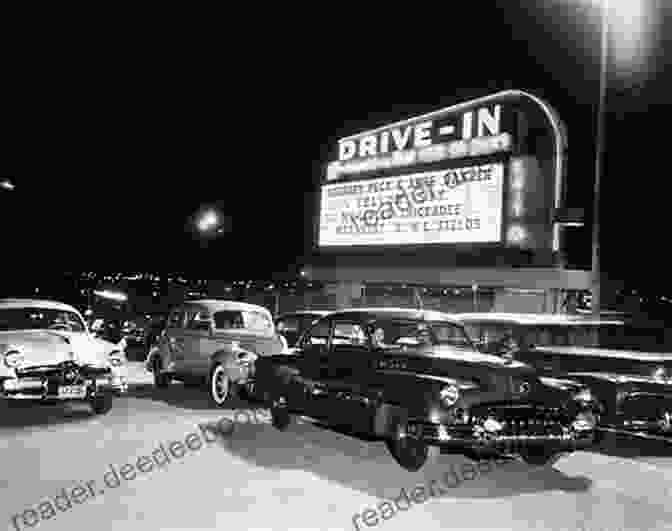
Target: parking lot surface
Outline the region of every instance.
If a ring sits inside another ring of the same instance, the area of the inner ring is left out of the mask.
[[[526,530],[530,529],[575,530],[672,529],[672,446],[609,438],[597,451],[574,453],[550,467],[534,468],[516,460],[474,472],[473,463],[462,456],[442,455],[419,473],[406,472],[395,463],[380,441],[369,442],[297,420],[286,433],[270,427],[267,411],[259,410],[258,415],[236,414],[234,431],[214,437],[207,427],[223,426],[222,417],[234,418],[236,407],[248,410],[257,407],[241,401],[225,409],[212,409],[203,390],[174,384],[167,390],[156,390],[139,363],[133,363],[133,384],[128,395],[117,399],[110,414],[91,418],[85,406],[53,406],[23,410],[0,409],[0,514],[7,529],[185,530],[189,529],[292,530],[367,529],[396,530],[423,529]],[[419,486],[444,485],[406,503],[403,496]],[[460,470],[461,480],[448,485],[452,472]],[[171,443],[181,442],[181,447],[171,456]]]

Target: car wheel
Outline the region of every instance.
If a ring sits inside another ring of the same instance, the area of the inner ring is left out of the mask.
[[[540,448],[541,449],[530,448],[520,454],[523,461],[527,464],[534,466],[551,466],[556,463],[560,459],[570,454],[566,452],[556,452]]]
[[[161,362],[159,356],[156,356],[152,364],[153,368],[154,384],[157,388],[166,388],[170,384],[171,378],[167,375],[161,372]]]
[[[222,407],[225,402],[232,394],[233,387],[228,375],[225,366],[218,362],[212,369],[210,374],[208,387],[210,399],[213,404],[218,407]]]
[[[108,413],[112,409],[112,405],[113,399],[112,395],[105,393],[106,394],[99,395],[92,399],[90,404],[94,414],[98,415],[102,415]]]
[[[414,472],[419,470],[427,461],[431,453],[433,458],[436,455],[438,448],[432,447],[431,452],[428,445],[407,435],[407,421],[398,418],[393,420],[392,429],[393,435],[386,440],[388,450],[398,464],[406,470]]]

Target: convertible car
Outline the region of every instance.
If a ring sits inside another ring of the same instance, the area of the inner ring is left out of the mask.
[[[544,375],[574,380],[590,387],[605,408],[599,423],[600,430],[646,438],[672,441],[672,353],[655,353],[613,348],[617,344],[627,341],[623,322],[595,320],[581,316],[483,313],[454,315],[465,327],[482,351],[522,361],[534,366]]]
[[[127,372],[125,356],[121,347],[112,343],[98,339],[91,334],[81,314],[73,306],[53,301],[22,299],[1,299],[0,305],[0,397],[7,405],[57,403],[65,401],[84,401],[89,403],[96,414],[108,413],[112,406],[113,395],[124,393],[127,389]]]
[[[448,315],[439,312],[405,309],[351,309],[334,312],[320,319],[305,332],[295,354],[261,357],[255,361],[256,391],[270,407],[273,426],[281,430],[289,427],[293,413],[328,425],[346,427],[352,432],[376,436],[386,440],[389,451],[401,466],[412,471],[420,469],[432,453],[457,452],[482,458],[508,454],[520,455],[527,463],[542,465],[555,462],[562,454],[593,445],[595,422],[600,406],[584,385],[552,379],[542,382],[533,369],[525,364],[479,353],[474,347],[461,324]]]

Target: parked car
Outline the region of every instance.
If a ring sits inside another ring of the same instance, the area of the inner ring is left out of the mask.
[[[91,334],[81,314],[72,306],[55,301],[24,299],[1,299],[0,304],[0,354],[3,362],[0,366],[0,397],[8,404],[45,404],[73,400],[89,402],[94,412],[100,414],[108,412],[112,406],[112,396],[127,391],[127,367],[123,351],[118,345],[98,339]]]
[[[289,426],[292,414],[302,415],[333,426],[348,426],[351,432],[378,436],[386,440],[389,451],[402,467],[412,471],[421,468],[432,451],[456,452],[479,457],[518,453],[528,463],[540,465],[554,462],[561,454],[593,445],[595,420],[599,405],[584,386],[555,381],[541,382],[533,369],[525,364],[479,353],[474,347],[461,324],[446,314],[434,311],[403,309],[351,309],[331,313],[317,321],[303,336],[295,355],[268,356],[255,361],[257,392],[270,407],[273,426],[282,430]]]
[[[304,331],[318,319],[328,314],[330,312],[315,310],[304,310],[292,312],[284,313],[278,316],[275,320],[276,331],[283,336],[287,342],[288,348],[294,348],[299,338]]]
[[[599,424],[602,430],[648,438],[672,439],[672,353],[653,353],[613,347],[619,342],[627,340],[623,332],[624,322],[599,320],[577,316],[473,313],[456,315],[483,351],[510,357],[534,366],[545,375],[575,380],[590,386],[605,408]]]
[[[150,351],[146,359],[146,369],[154,373],[154,384],[160,388],[166,387],[173,380],[199,384],[207,383],[210,399],[215,406],[223,406],[227,398],[235,396],[244,386],[249,393],[253,393],[253,362],[257,357],[277,354],[283,351],[283,343],[275,329],[270,311],[260,306],[241,302],[218,300],[197,300],[184,303],[170,313],[166,327],[156,345]]]

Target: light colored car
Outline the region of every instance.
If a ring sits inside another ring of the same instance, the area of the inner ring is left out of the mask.
[[[54,301],[26,299],[0,299],[0,396],[7,404],[32,403],[55,403],[72,400],[89,402],[94,412],[100,414],[108,412],[112,405],[112,395],[126,392],[128,386],[126,359],[121,346],[97,338],[90,332],[82,315],[72,306]]]
[[[258,357],[279,354],[285,347],[280,335],[276,332],[271,313],[264,307],[241,302],[209,299],[185,302],[171,311],[165,330],[146,358],[146,369],[154,374],[154,384],[160,388],[166,387],[173,380],[199,384],[207,383],[211,402],[219,407],[242,388],[253,394],[254,374],[254,362]]]

